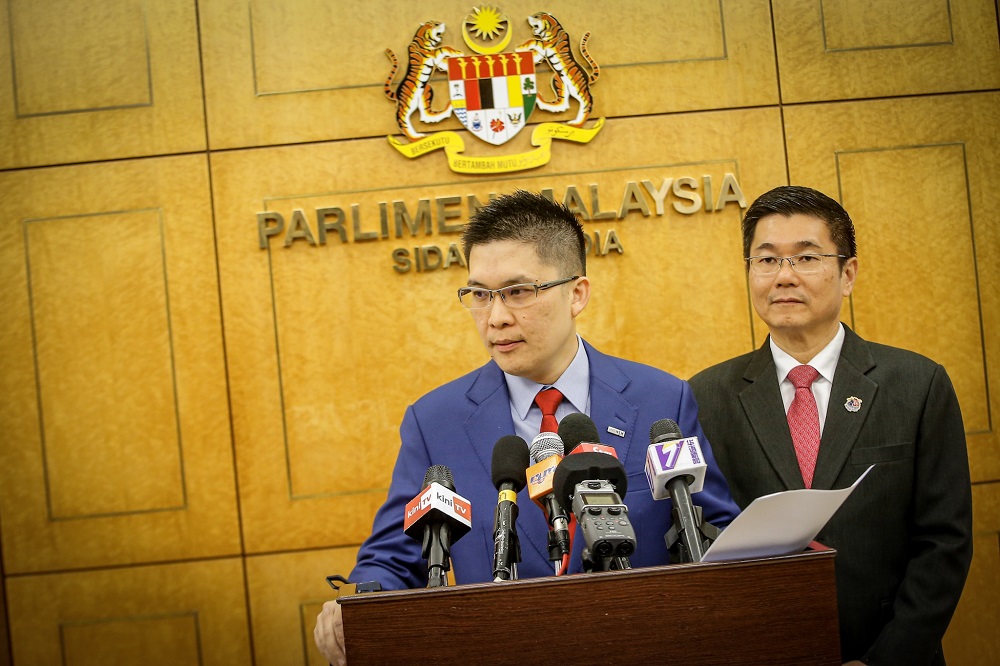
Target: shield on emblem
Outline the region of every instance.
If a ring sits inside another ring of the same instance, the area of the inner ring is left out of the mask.
[[[479,138],[494,145],[501,145],[515,136],[525,125],[535,106],[536,92],[535,70],[531,52],[517,51],[492,55],[448,57],[449,88],[452,110],[466,128]]]

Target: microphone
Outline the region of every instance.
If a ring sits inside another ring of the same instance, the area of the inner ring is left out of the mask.
[[[443,465],[432,465],[425,474],[423,490],[407,504],[404,522],[404,533],[422,543],[422,557],[427,560],[428,578],[428,587],[447,586],[447,573],[450,569],[450,545],[466,534],[471,529],[471,506],[468,500],[456,494],[452,474],[449,468]]]
[[[669,498],[673,503],[673,524],[665,537],[668,549],[672,549],[680,537],[679,551],[680,561],[695,562],[701,561],[708,543],[718,536],[719,532],[714,526],[703,522],[701,507],[693,505],[691,495],[703,489],[707,466],[697,437],[684,438],[676,421],[664,418],[652,424],[650,431],[651,444],[647,450],[645,470],[654,500]]]
[[[560,434],[567,448],[574,447],[571,455],[567,455],[557,466],[553,480],[553,490],[557,499],[563,506],[572,507],[573,514],[581,527],[586,543],[583,556],[585,570],[630,569],[631,565],[627,557],[635,551],[636,538],[628,516],[628,509],[620,497],[627,492],[627,473],[612,448],[600,444],[593,421],[585,415],[567,415],[559,426]],[[588,446],[601,448],[611,451],[586,450]]]
[[[517,492],[526,485],[526,469],[530,463],[528,447],[523,438],[513,435],[500,438],[494,445],[491,469],[493,482],[498,491],[498,500],[495,518],[494,541],[494,582],[517,579],[517,571],[516,564],[521,561],[520,547],[516,529],[516,521],[518,513],[517,500]]]
[[[529,496],[542,510],[550,526],[548,538],[549,556],[550,561],[561,562],[564,556],[570,555],[570,537],[566,511],[557,499],[553,490],[554,471],[561,460],[565,445],[557,434],[550,432],[542,432],[533,439],[529,447],[532,459],[536,463],[527,469]]]
[[[564,443],[565,451],[569,453],[596,452],[609,454],[617,458],[617,453],[614,448],[600,443],[600,437],[595,424],[586,414],[578,413],[572,413],[563,418],[558,427],[558,434]]]

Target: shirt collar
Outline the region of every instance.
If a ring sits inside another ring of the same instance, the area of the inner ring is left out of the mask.
[[[843,324],[839,324],[835,337],[818,353],[807,363],[819,372],[820,376],[832,384],[836,368],[846,335]],[[770,341],[770,347],[776,368],[777,376],[779,383],[785,381],[789,372],[801,363],[786,352],[780,349],[771,336]]]
[[[578,350],[572,362],[554,384],[540,384],[525,378],[504,373],[510,397],[510,402],[517,414],[524,420],[533,404],[535,396],[543,387],[556,387],[578,412],[585,413],[589,400],[589,360],[581,338],[577,334]]]

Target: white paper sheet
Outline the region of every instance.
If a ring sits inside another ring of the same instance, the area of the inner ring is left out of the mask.
[[[842,504],[875,465],[870,465],[850,487],[837,490],[804,489],[781,492],[757,498],[726,528],[704,554],[702,562],[713,562],[783,555],[802,551],[815,537]]]

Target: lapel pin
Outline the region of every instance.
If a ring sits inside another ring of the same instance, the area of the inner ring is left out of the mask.
[[[850,412],[855,413],[859,411],[862,404],[862,400],[857,397],[853,396],[848,398],[845,402],[845,409]]]
[[[607,431],[610,433],[623,438],[625,437],[626,433],[624,430],[616,428],[612,426],[608,426]]]

